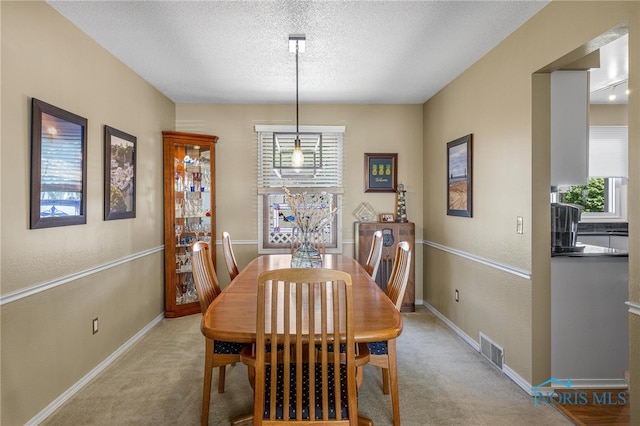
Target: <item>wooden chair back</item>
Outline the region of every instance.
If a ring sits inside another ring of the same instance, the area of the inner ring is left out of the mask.
[[[192,272],[203,316],[209,306],[221,291],[215,270],[213,264],[208,242],[198,241],[192,245]]]
[[[353,302],[351,277],[347,272],[318,268],[284,269],[264,272],[258,277],[257,318],[255,358],[254,425],[285,423],[289,421],[301,421],[305,416],[314,424],[321,422],[354,426],[358,424],[354,332]],[[338,351],[328,351],[329,344],[345,344],[345,354]],[[303,392],[308,391],[309,404],[303,405]],[[346,417],[343,413],[342,401],[347,401]],[[284,396],[278,407],[276,394]],[[268,419],[263,419],[266,410],[269,414]],[[316,402],[322,407],[317,411]],[[278,350],[267,351],[277,346]]]
[[[394,304],[396,308],[400,311],[407,286],[409,276],[411,260],[412,255],[408,241],[403,241],[398,243],[397,249],[392,271],[386,288],[386,294]]]
[[[383,242],[383,235],[381,230],[376,230],[373,235],[372,243],[368,258],[365,265],[365,269],[370,276],[375,280],[377,275],[380,262],[382,256]]]
[[[231,238],[228,232],[222,232],[222,240],[223,250],[226,266],[228,270],[231,281],[238,275],[239,271],[236,260],[233,250],[232,245]]]

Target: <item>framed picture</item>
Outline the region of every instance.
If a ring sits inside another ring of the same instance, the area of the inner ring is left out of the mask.
[[[447,143],[447,214],[455,216],[472,217],[472,133]]]
[[[34,98],[32,102],[31,144],[30,229],[82,224],[86,224],[87,174],[87,163],[86,159],[87,145],[87,119]]]
[[[382,213],[384,214],[380,214],[380,222],[394,222],[394,215],[390,213]]]
[[[136,200],[136,137],[105,125],[104,130],[105,161],[104,192],[104,219],[109,220],[131,218],[136,218],[136,212],[135,208]]]
[[[364,167],[365,181],[365,185],[364,192],[396,192],[397,186],[397,153],[365,153]]]

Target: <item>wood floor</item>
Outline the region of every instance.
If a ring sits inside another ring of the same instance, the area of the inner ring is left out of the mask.
[[[589,390],[582,389],[574,392],[579,392],[579,399],[573,399],[581,402],[577,404],[554,404],[555,407],[573,421],[577,426],[589,426],[594,425],[605,426],[625,426],[630,425],[629,392],[624,390],[616,389],[605,390],[607,389]],[[601,402],[604,394],[605,401],[613,404],[594,403],[594,391]],[[622,399],[618,398],[619,392],[625,392]],[[586,398],[588,401],[586,404],[582,398]],[[625,398],[627,402],[623,404]]]

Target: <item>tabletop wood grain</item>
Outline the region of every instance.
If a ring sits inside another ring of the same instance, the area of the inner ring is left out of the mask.
[[[202,333],[209,339],[247,343],[254,342],[256,337],[257,283],[258,275],[264,271],[290,267],[291,255],[265,255],[257,258],[247,265],[211,304],[202,319],[201,326]],[[394,339],[402,333],[402,318],[389,299],[354,258],[337,254],[325,254],[322,267],[348,272],[352,277],[354,302],[354,335],[356,342],[370,342]]]

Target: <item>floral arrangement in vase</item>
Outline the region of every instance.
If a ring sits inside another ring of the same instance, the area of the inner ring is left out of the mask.
[[[313,246],[314,234],[322,232],[325,227],[332,221],[337,209],[333,207],[333,195],[325,192],[315,193],[310,194],[306,191],[301,193],[293,193],[286,187],[282,187],[285,193],[284,198],[285,202],[291,210],[291,215],[285,216],[285,220],[290,223],[299,230],[301,238],[301,242],[292,255],[291,267],[322,267],[322,258],[318,250]]]

